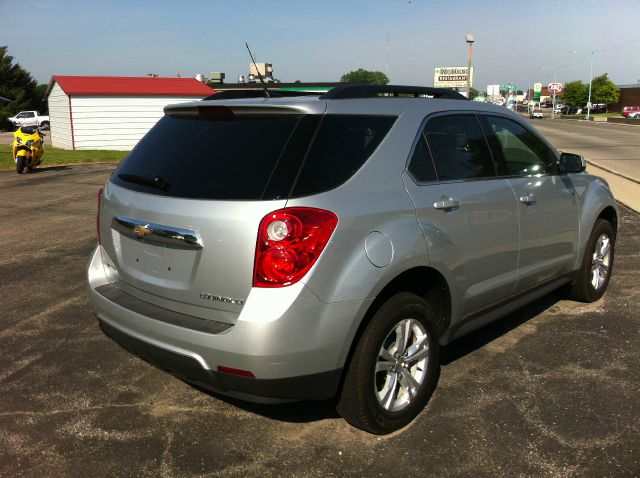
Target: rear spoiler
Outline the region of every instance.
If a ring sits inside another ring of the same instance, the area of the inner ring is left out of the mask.
[[[205,119],[232,119],[235,117],[277,116],[298,116],[308,114],[307,110],[286,106],[264,105],[217,105],[185,106],[176,105],[164,107],[164,113],[169,116],[176,117],[199,117]]]
[[[219,91],[203,99],[202,101],[235,99],[256,98],[267,98],[263,89],[248,89],[244,90],[238,89]],[[326,93],[326,90],[317,91],[300,89],[300,90],[281,88],[276,89],[268,89],[269,94],[269,98],[293,97],[304,96],[318,96]]]

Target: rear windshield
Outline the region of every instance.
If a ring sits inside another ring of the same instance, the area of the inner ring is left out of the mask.
[[[231,119],[214,119],[198,117],[163,117],[135,147],[112,176],[111,181],[122,187],[146,193],[185,198],[219,200],[245,200],[276,199],[314,194],[333,188],[345,182],[358,170],[387,134],[395,118],[387,116],[337,115],[300,115],[285,116],[235,117]]]

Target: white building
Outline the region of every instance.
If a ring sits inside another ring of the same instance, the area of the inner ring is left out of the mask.
[[[144,135],[163,115],[163,108],[170,104],[201,99],[216,92],[194,78],[111,77],[69,76],[53,76],[47,89],[52,146],[67,149],[94,149],[131,150]]]

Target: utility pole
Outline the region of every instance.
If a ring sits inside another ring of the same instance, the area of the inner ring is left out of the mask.
[[[556,92],[554,89],[552,99],[552,118],[556,117],[555,116],[556,98]],[[557,67],[542,67],[542,70],[553,70],[554,72],[554,83],[557,83]]]
[[[388,79],[389,77],[389,65],[390,47],[390,43],[389,34],[387,31],[386,40],[386,73]]]

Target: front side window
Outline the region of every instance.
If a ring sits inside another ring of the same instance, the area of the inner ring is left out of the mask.
[[[453,115],[449,116],[439,116],[428,121],[424,132],[435,167],[438,180],[459,180],[495,177],[496,173],[492,157],[483,133],[474,115]]]
[[[515,176],[529,176],[543,174],[555,174],[557,170],[556,163],[557,159],[555,154],[551,149],[522,126],[514,121],[504,118],[486,115],[485,119],[488,123],[497,141],[505,163],[507,175]]]

